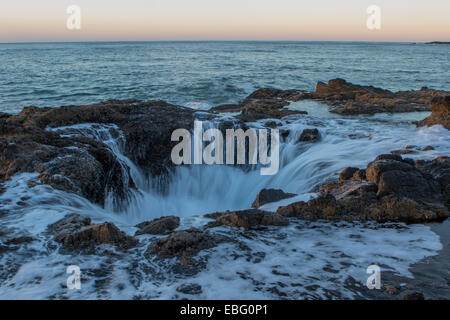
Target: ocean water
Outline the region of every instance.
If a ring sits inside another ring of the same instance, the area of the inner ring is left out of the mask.
[[[358,287],[365,287],[367,266],[377,264],[385,271],[412,278],[409,267],[424,258],[436,255],[443,247],[439,236],[426,225],[308,222],[292,219],[289,227],[244,232],[238,229],[214,228],[210,232],[233,237],[236,243],[225,243],[201,253],[195,258],[206,264],[197,274],[179,274],[177,260],[145,256],[146,247],[161,236],[140,235],[141,246],[127,252],[111,252],[112,248],[100,248],[96,254],[82,255],[60,252],[46,230],[48,225],[73,212],[90,217],[94,223],[111,222],[130,235],[134,235],[136,224],[166,215],[181,216],[181,229],[204,226],[209,220],[201,214],[219,211],[249,208],[261,188],[279,188],[299,195],[294,198],[266,205],[263,210],[274,211],[280,206],[314,197],[317,185],[338,177],[340,170],[350,166],[363,168],[378,155],[413,145],[421,149],[430,145],[435,149],[407,156],[412,158],[431,159],[441,155],[450,155],[449,131],[440,126],[417,128],[410,121],[426,118],[428,112],[367,116],[342,116],[327,112],[328,107],[316,101],[300,101],[287,106],[292,109],[307,110],[309,115],[291,116],[278,120],[280,128],[290,130],[290,134],[280,147],[280,172],[273,176],[261,176],[258,170],[245,171],[229,166],[205,166],[178,167],[170,176],[170,185],[164,194],[153,188],[153,177],[148,178],[122,153],[123,137],[116,126],[105,124],[82,124],[71,127],[50,128],[61,135],[76,134],[90,137],[105,143],[119,160],[125,171],[129,171],[138,188],[125,208],[116,208],[111,195],[102,207],[78,196],[35,183],[38,173],[19,174],[4,184],[5,190],[0,197],[0,240],[26,235],[35,238],[34,242],[0,255],[0,298],[57,299],[279,299],[330,299],[359,297]],[[448,47],[404,44],[330,43],[193,42],[183,43],[162,42],[156,43],[23,44],[17,45],[1,45],[0,94],[2,111],[17,112],[25,105],[52,106],[88,103],[111,98],[161,99],[199,109],[198,116],[211,105],[237,101],[258,87],[313,89],[316,82],[342,76],[349,81],[397,90],[417,89],[423,86],[449,90]],[[66,290],[66,267],[77,264],[82,270],[82,290]],[[304,128],[319,128],[321,142],[303,144],[295,143]],[[202,293],[194,296],[178,292],[176,287],[191,282],[202,285]],[[233,115],[221,115],[207,125],[212,126]],[[264,126],[266,120],[248,124],[256,128]]]
[[[156,42],[0,44],[0,111],[14,113],[29,105],[45,107],[93,103],[108,99],[162,99],[171,103],[200,108],[207,108],[214,105],[235,102],[260,87],[276,87],[282,89],[296,89],[313,90],[317,81],[326,81],[340,76],[354,83],[377,86],[392,90],[419,89],[423,86],[450,91],[450,48],[446,46],[432,46],[423,44],[401,43],[298,42]]]

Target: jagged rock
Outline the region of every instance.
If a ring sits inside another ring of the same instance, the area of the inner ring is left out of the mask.
[[[356,172],[360,170],[358,169],[360,168],[348,167],[341,172],[339,176],[339,181],[343,181],[348,180],[353,177]]]
[[[446,157],[441,157],[432,161],[420,161],[414,162],[396,155],[388,154],[379,156],[366,167],[367,180],[363,179],[363,174],[355,168],[344,170],[339,181],[325,184],[320,187],[320,194],[318,198],[305,202],[297,202],[278,209],[277,213],[284,216],[315,220],[319,219],[352,221],[357,220],[373,220],[381,222],[393,221],[398,222],[426,222],[442,220],[450,216],[449,203],[450,159]],[[353,178],[358,172],[358,179]],[[350,179],[347,178],[354,172]]]
[[[403,300],[413,300],[417,301],[421,300],[425,300],[424,295],[422,293],[418,292],[412,292],[414,293],[406,294],[404,295]]]
[[[177,287],[176,291],[181,293],[193,295],[197,295],[202,293],[202,288],[200,285],[192,283],[185,283],[187,284],[183,284],[178,287]]]
[[[97,245],[106,244],[113,245],[121,249],[127,249],[136,246],[138,242],[132,237],[128,236],[113,224],[106,222],[102,224],[91,225],[69,234],[60,240],[66,248],[75,249],[80,249],[89,248]]]
[[[168,216],[162,217],[148,222],[144,222],[135,226],[141,230],[136,231],[135,235],[150,234],[163,234],[167,232],[167,231],[171,231],[179,227],[180,223],[180,218],[175,216]]]
[[[411,199],[419,200],[427,203],[442,202],[442,197],[439,183],[429,175],[424,173],[408,162],[397,156],[391,157],[384,155],[377,158],[367,166],[366,171],[367,180],[378,185],[378,191],[377,196],[381,197],[385,195],[392,194],[402,197],[407,197]]]
[[[250,209],[248,210],[244,210],[231,212],[227,212],[217,215],[216,221],[211,224],[207,225],[207,227],[213,227],[223,225],[248,229],[259,226],[285,226],[289,224],[289,221],[283,217],[279,215],[269,212],[262,211],[257,209]]]
[[[70,214],[57,222],[49,226],[48,229],[54,236],[55,241],[62,243],[64,247],[72,249],[84,249],[93,247],[100,244],[108,244],[113,245],[121,249],[127,249],[136,245],[137,244],[137,240],[127,235],[115,226],[114,224],[106,222],[102,224],[90,225],[91,221],[89,217],[83,217],[77,214]]]
[[[385,290],[388,294],[392,295],[396,295],[399,294],[400,290],[400,288],[396,286],[387,285],[386,287],[385,285]]]
[[[156,254],[168,257],[180,257],[196,255],[199,251],[217,246],[217,245],[225,240],[224,238],[216,235],[214,235],[196,228],[192,228],[184,230],[176,231],[170,234],[168,237],[156,240],[147,251],[145,255],[152,254]]]
[[[128,188],[134,188],[134,183],[128,174],[124,174],[119,161],[105,144],[83,135],[68,135],[62,136],[58,133],[45,129],[89,123],[116,125],[118,129],[110,133],[117,136],[120,130],[125,137],[124,153],[145,171],[155,176],[164,175],[173,166],[170,156],[171,151],[176,142],[171,142],[171,135],[174,130],[180,128],[190,129],[193,125],[194,113],[192,109],[171,105],[162,101],[111,100],[100,103],[86,106],[68,106],[57,108],[48,108],[26,107],[18,115],[2,116],[0,123],[0,182],[6,181],[15,174],[23,172],[39,172],[41,183],[49,184],[57,189],[75,193],[103,206],[107,193],[112,191],[116,195],[115,199],[126,200],[129,192]]]
[[[299,138],[299,141],[302,142],[314,142],[320,140],[320,134],[318,130],[319,129],[304,129],[301,134]]]
[[[22,237],[18,237],[10,239],[6,241],[5,242],[6,245],[17,245],[26,243],[30,243],[36,240],[35,238],[28,236],[20,236]]]
[[[446,96],[442,96],[433,98],[431,102],[431,108],[432,114],[428,117],[421,121],[416,122],[417,127],[426,126],[441,125],[445,127],[446,129],[450,130],[450,95]]]
[[[55,235],[55,241],[59,242],[63,242],[66,237],[72,233],[77,231],[84,227],[91,225],[91,220],[89,217],[85,217],[78,214],[73,213],[65,216],[64,218],[51,225],[49,225],[48,230]]]
[[[447,92],[425,88],[415,91],[405,91],[393,92],[371,86],[364,86],[352,84],[342,79],[333,79],[326,84],[319,81],[316,87],[316,91],[311,94],[313,99],[318,99],[323,101],[330,106],[336,106],[330,112],[347,115],[348,114],[369,114],[389,112],[401,112],[428,111],[432,98],[436,96],[445,96]]]
[[[338,219],[341,215],[341,209],[335,198],[330,194],[324,196],[313,199],[307,202],[300,201],[289,205],[278,208],[277,213],[283,216],[288,217],[293,217],[312,220],[322,219],[326,219],[331,220]]]
[[[252,208],[258,208],[268,203],[271,203],[296,196],[295,194],[287,193],[279,189],[262,189],[257,195],[255,200],[252,205]]]
[[[296,90],[281,90],[270,88],[263,88],[257,90],[251,94],[242,101],[237,104],[231,104],[223,105],[211,108],[209,111],[214,113],[233,112],[241,112],[241,114],[237,116],[237,118],[246,122],[251,122],[263,119],[273,118],[274,119],[279,119],[286,116],[301,114],[308,114],[304,111],[296,111],[283,108],[289,104],[289,101],[295,101],[302,98],[303,92]]]

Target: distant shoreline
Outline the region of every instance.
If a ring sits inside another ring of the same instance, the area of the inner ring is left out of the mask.
[[[434,42],[428,42],[424,44],[433,45],[450,45],[450,42],[432,41]]]

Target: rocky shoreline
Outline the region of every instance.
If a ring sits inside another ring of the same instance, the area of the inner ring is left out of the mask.
[[[250,209],[238,211],[216,212],[204,216],[212,221],[198,228],[180,229],[180,218],[170,216],[140,223],[134,236],[128,235],[112,223],[91,224],[90,219],[77,214],[70,214],[49,226],[47,231],[63,252],[94,254],[98,246],[111,245],[124,252],[144,245],[146,235],[160,235],[146,249],[145,256],[177,260],[181,268],[201,269],[202,260],[196,257],[199,252],[236,239],[212,232],[215,228],[222,227],[254,232],[267,227],[282,228],[288,226],[294,219],[355,222],[427,223],[445,221],[450,215],[450,158],[444,155],[433,160],[414,160],[395,154],[383,154],[374,159],[365,169],[349,167],[342,171],[337,181],[322,184],[316,198],[306,201],[298,201],[279,207],[276,212],[263,211],[264,205],[292,198],[297,195],[273,189],[261,190]],[[100,206],[104,205],[109,192],[113,193],[118,205],[126,205],[130,189],[136,188],[136,184],[106,143],[101,142],[94,136],[100,132],[110,138],[123,139],[123,153],[147,175],[164,179],[174,167],[169,158],[173,145],[170,134],[177,128],[191,129],[197,116],[195,110],[170,104],[163,101],[111,100],[88,106],[66,106],[58,108],[26,107],[17,115],[0,114],[0,183],[5,183],[17,174],[37,172],[41,184],[81,196]],[[307,113],[286,108],[292,101],[317,100],[330,106],[330,112],[342,115],[431,111],[430,117],[416,123],[417,126],[441,125],[450,131],[450,93],[426,88],[420,90],[394,92],[369,86],[354,85],[342,79],[334,79],[326,83],[319,82],[314,93],[297,90],[259,89],[237,104],[213,107],[201,115],[213,119],[219,114],[235,113],[233,124],[221,123],[219,128],[223,129],[231,125],[246,129],[247,123],[263,119],[278,119],[293,115],[300,116]],[[35,240],[14,238],[0,243],[0,254],[13,251]],[[317,129],[305,129],[299,138],[299,143],[319,141],[321,135]],[[97,124],[100,130],[90,135],[78,128],[84,124]],[[0,184],[0,193],[6,191]]]

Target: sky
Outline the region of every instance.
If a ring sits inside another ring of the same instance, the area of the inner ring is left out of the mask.
[[[9,0],[1,0],[0,9],[0,42],[69,41],[130,41],[165,40],[290,40],[297,41],[324,40],[349,41],[450,41],[450,0],[315,0],[161,0]],[[66,27],[69,15],[66,9],[71,5],[76,5],[81,9],[80,29],[70,30]],[[381,9],[380,29],[370,30],[366,22],[369,17],[366,9],[371,5],[376,5]]]

